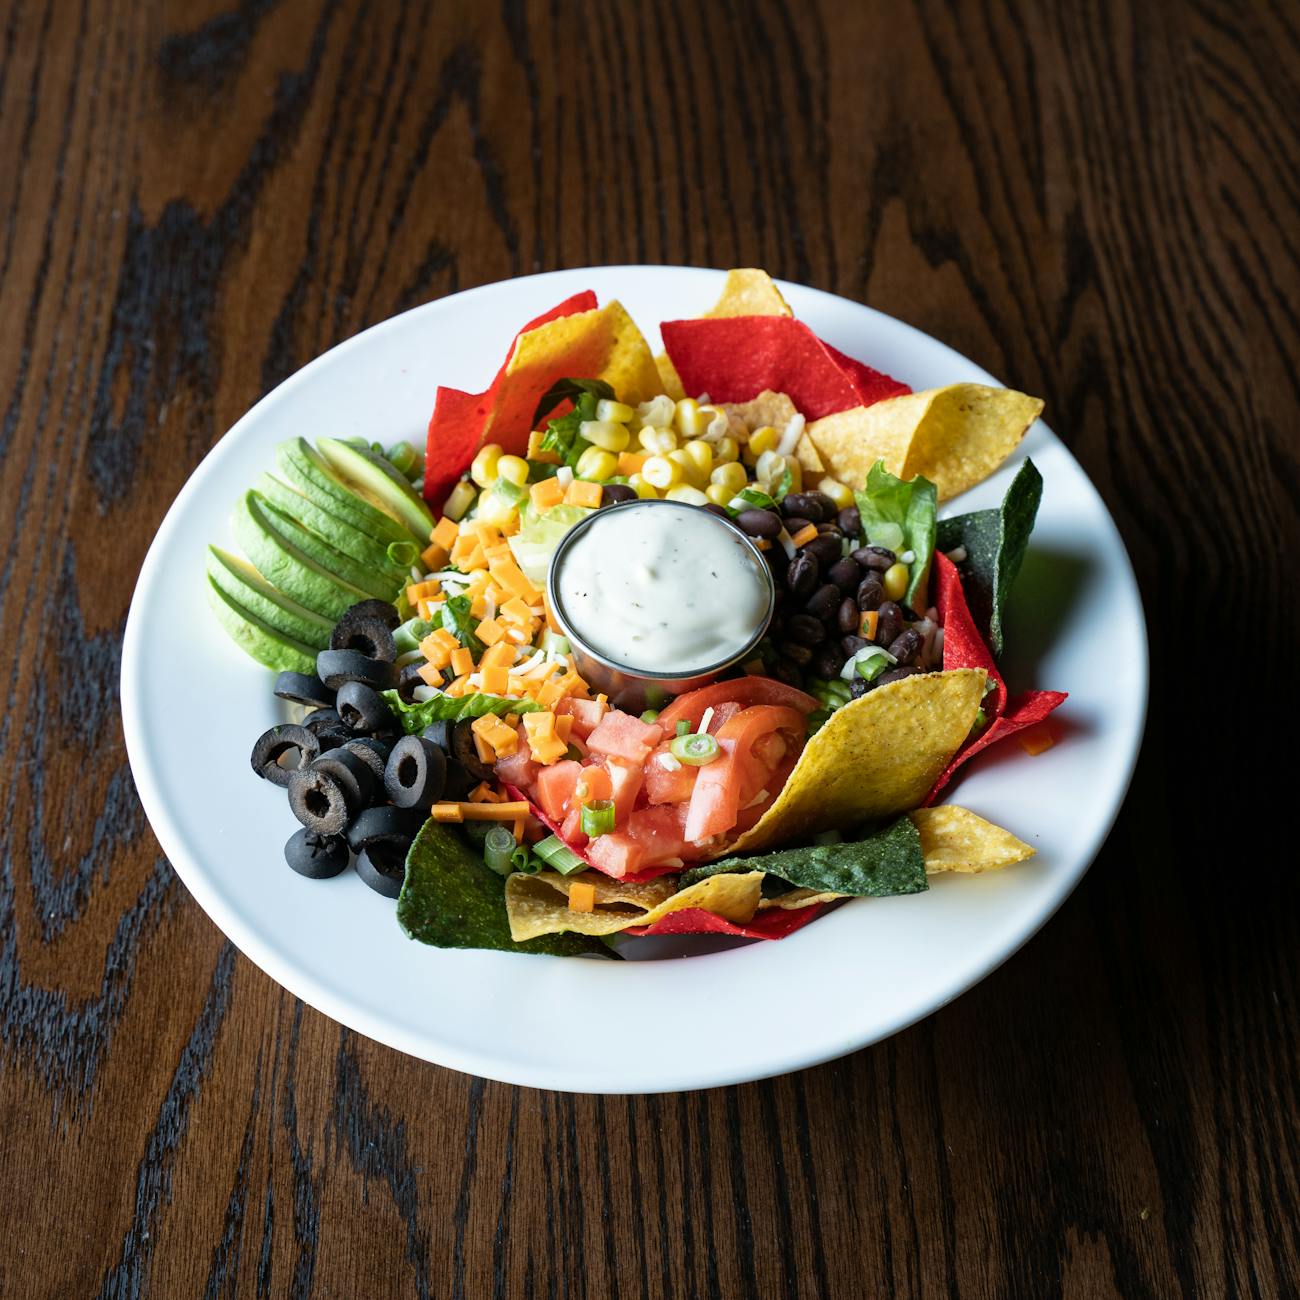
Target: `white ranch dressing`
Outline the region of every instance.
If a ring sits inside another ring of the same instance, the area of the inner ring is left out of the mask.
[[[685,675],[721,664],[738,655],[753,639],[767,612],[770,588],[765,565],[733,529],[716,516],[698,507],[673,507],[649,502],[600,511],[564,551],[555,583],[565,621],[575,635],[600,657],[637,672]]]

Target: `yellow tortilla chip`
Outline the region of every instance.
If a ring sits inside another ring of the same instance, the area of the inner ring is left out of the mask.
[[[827,891],[819,891],[809,888],[795,888],[774,898],[764,899],[759,903],[759,910],[774,908],[785,910],[797,910],[825,902],[835,901],[850,895]]]
[[[806,431],[830,474],[852,487],[861,487],[872,464],[882,459],[888,471],[905,480],[921,474],[936,484],[940,501],[956,496],[989,476],[1014,449],[1043,408],[1042,400],[1010,389],[963,383],[887,399],[868,407],[851,408],[811,423]]]
[[[754,268],[737,268],[728,271],[721,296],[715,305],[702,315],[707,318],[768,315],[792,317],[793,312],[766,271]]]
[[[911,676],[881,687],[835,711],[825,725],[809,741],[777,799],[755,826],[712,856],[760,849],[825,830],[843,829],[869,819],[896,815],[916,808],[968,734],[983,696],[986,673],[980,668]]]
[[[1025,860],[1034,854],[1035,850],[1010,833],[964,808],[948,805],[917,809],[908,814],[919,832],[927,875],[948,872],[976,873],[1003,867]]]
[[[771,426],[782,432],[798,411],[788,395],[770,390],[765,390],[744,403],[725,403],[718,406],[732,419],[739,419],[750,432],[765,426]]]
[[[662,392],[677,401],[685,397],[684,390],[679,377],[671,360],[666,353],[662,353],[655,357],[655,363],[659,376]]]
[[[633,926],[650,925],[666,914],[691,908],[701,908],[740,925],[752,919],[761,899],[763,872],[719,874],[675,893],[676,877],[662,877],[641,884],[620,882],[590,871],[571,878],[545,871],[532,876],[515,873],[507,878],[505,896],[512,937],[517,943],[545,934],[569,931],[590,935],[614,934]],[[578,880],[595,887],[595,909],[590,912],[572,912],[567,905],[569,888]]]
[[[805,483],[814,483],[827,474],[826,466],[811,439],[805,431],[796,445],[795,457],[805,476]]]

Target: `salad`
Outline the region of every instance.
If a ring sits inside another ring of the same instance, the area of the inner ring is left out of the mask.
[[[1033,854],[1017,836],[939,798],[964,762],[1015,734],[1029,755],[1051,746],[1047,718],[1066,696],[1041,690],[1010,697],[999,667],[1007,602],[1029,542],[1043,483],[1026,458],[998,508],[939,516],[942,503],[988,476],[1015,450],[1043,403],[1016,391],[961,383],[920,393],[834,349],[796,318],[764,271],[734,270],[709,312],[660,325],[666,352],[657,357],[621,305],[580,293],[522,327],[486,392],[438,389],[424,449],[328,437],[289,440],[235,508],[236,552],[210,546],[206,574],[211,607],[233,640],[271,670],[288,718],[256,739],[251,762],[257,776],[283,789],[298,827],[283,850],[289,867],[311,879],[351,870],[397,904],[397,921],[411,938],[439,946],[610,957],[641,935],[710,933],[771,940],[786,937],[844,899],[924,892],[930,874],[1004,868]]]

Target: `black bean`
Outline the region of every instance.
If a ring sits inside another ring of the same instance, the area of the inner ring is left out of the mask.
[[[854,591],[859,584],[861,573],[859,566],[851,558],[842,558],[831,565],[826,575],[829,580],[836,585],[841,592],[847,594]]]
[[[709,502],[701,508],[722,518],[727,519],[731,519],[726,509],[712,502]]]
[[[835,563],[842,555],[840,539],[833,536],[819,535],[801,548],[801,552],[814,556],[821,565],[827,566]]]
[[[790,563],[786,576],[786,584],[791,593],[797,598],[805,599],[812,594],[818,583],[820,568],[817,558],[801,550]]]
[[[773,539],[779,535],[782,525],[780,517],[772,511],[754,508],[741,511],[734,522],[749,536]]]
[[[800,667],[805,667],[810,663],[813,656],[813,651],[809,646],[790,640],[780,643],[778,648],[783,656]]]
[[[819,620],[806,614],[800,614],[792,617],[788,622],[787,629],[790,638],[807,646],[814,646],[821,643],[825,639],[826,633],[824,628]]]
[[[635,489],[625,484],[607,484],[602,487],[601,500],[601,505],[605,506],[636,499],[637,495]]]
[[[833,536],[843,541],[845,535],[834,520],[824,522],[817,524],[818,535]]]
[[[923,644],[923,639],[920,633],[908,627],[886,646],[888,653],[894,657],[900,666],[905,666],[911,663]]]
[[[808,600],[805,606],[805,611],[811,616],[820,620],[824,620],[834,615],[837,609],[840,597],[839,589],[833,584],[828,583],[819,587]]]
[[[863,568],[883,573],[897,561],[894,553],[886,548],[872,545],[867,545],[852,551],[852,558],[858,562]]]
[[[875,683],[879,687],[922,672],[921,668],[914,666],[904,666],[890,669],[880,674]]]
[[[887,600],[880,604],[878,611],[878,619],[875,642],[883,646],[889,646],[904,628],[901,611],[895,602]]]
[[[883,586],[878,576],[874,573],[869,573],[857,587],[856,598],[859,609],[864,612],[879,608],[884,597]]]
[[[810,525],[810,521],[805,518],[797,516],[791,516],[786,518],[785,523],[786,530],[792,538],[805,528]]]
[[[851,698],[856,699],[860,698],[870,691],[874,687],[874,682],[870,682],[860,676],[855,674],[850,684],[850,690]]]
[[[773,678],[790,686],[802,687],[803,675],[799,666],[788,659],[782,659],[777,662],[772,671]]]
[[[841,640],[840,644],[846,659],[852,657],[867,646],[868,642],[859,635],[844,635]]]
[[[909,623],[920,621],[920,615],[908,605],[899,601],[899,609],[901,614],[905,621]]]
[[[837,518],[838,525],[846,536],[857,538],[861,533],[861,523],[860,514],[857,506],[850,506],[840,511]]]
[[[851,598],[845,598],[840,605],[837,614],[837,623],[839,631],[844,634],[858,634],[860,615],[856,602]]]
[[[838,644],[821,646],[814,654],[810,667],[813,674],[818,677],[826,679],[835,678],[841,670],[846,657],[840,651]]]
[[[799,517],[817,524],[833,517],[835,513],[833,504],[823,493],[809,493],[791,493],[786,495],[781,504],[782,513],[788,518]]]

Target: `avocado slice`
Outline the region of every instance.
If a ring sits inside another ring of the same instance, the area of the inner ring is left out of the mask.
[[[206,564],[208,577],[228,599],[228,603],[239,607],[264,625],[271,627],[283,636],[314,651],[328,647],[333,625],[331,621],[287,596],[265,580],[245,559],[210,544]]]
[[[338,439],[323,437],[318,440],[318,450],[335,474],[374,505],[381,508],[402,522],[416,538],[427,539],[434,522],[428,507],[404,478],[384,458]]]
[[[334,548],[371,571],[390,576],[397,582],[405,581],[410,572],[410,564],[403,566],[388,557],[388,543],[377,540],[285,484],[269,473],[262,473],[254,488],[281,513],[291,517],[326,541]]]
[[[382,573],[359,563],[347,556],[286,513],[280,510],[254,489],[251,494],[269,525],[284,539],[313,560],[330,574],[371,595],[386,600],[393,598],[402,580],[390,572]]]
[[[352,605],[372,594],[336,575],[285,536],[259,500],[256,493],[250,490],[239,499],[234,516],[235,534],[241,548],[264,578],[299,603],[335,621]]]
[[[254,659],[268,668],[278,671],[315,672],[316,651],[270,625],[235,601],[209,574],[206,585],[210,604],[223,627],[235,642]]]
[[[421,546],[426,545],[429,529],[425,529],[418,538],[388,514],[372,505],[343,482],[305,439],[297,438],[279,443],[276,448],[277,467],[291,486],[318,506],[343,519],[355,528],[385,543],[396,541],[418,541]]]

